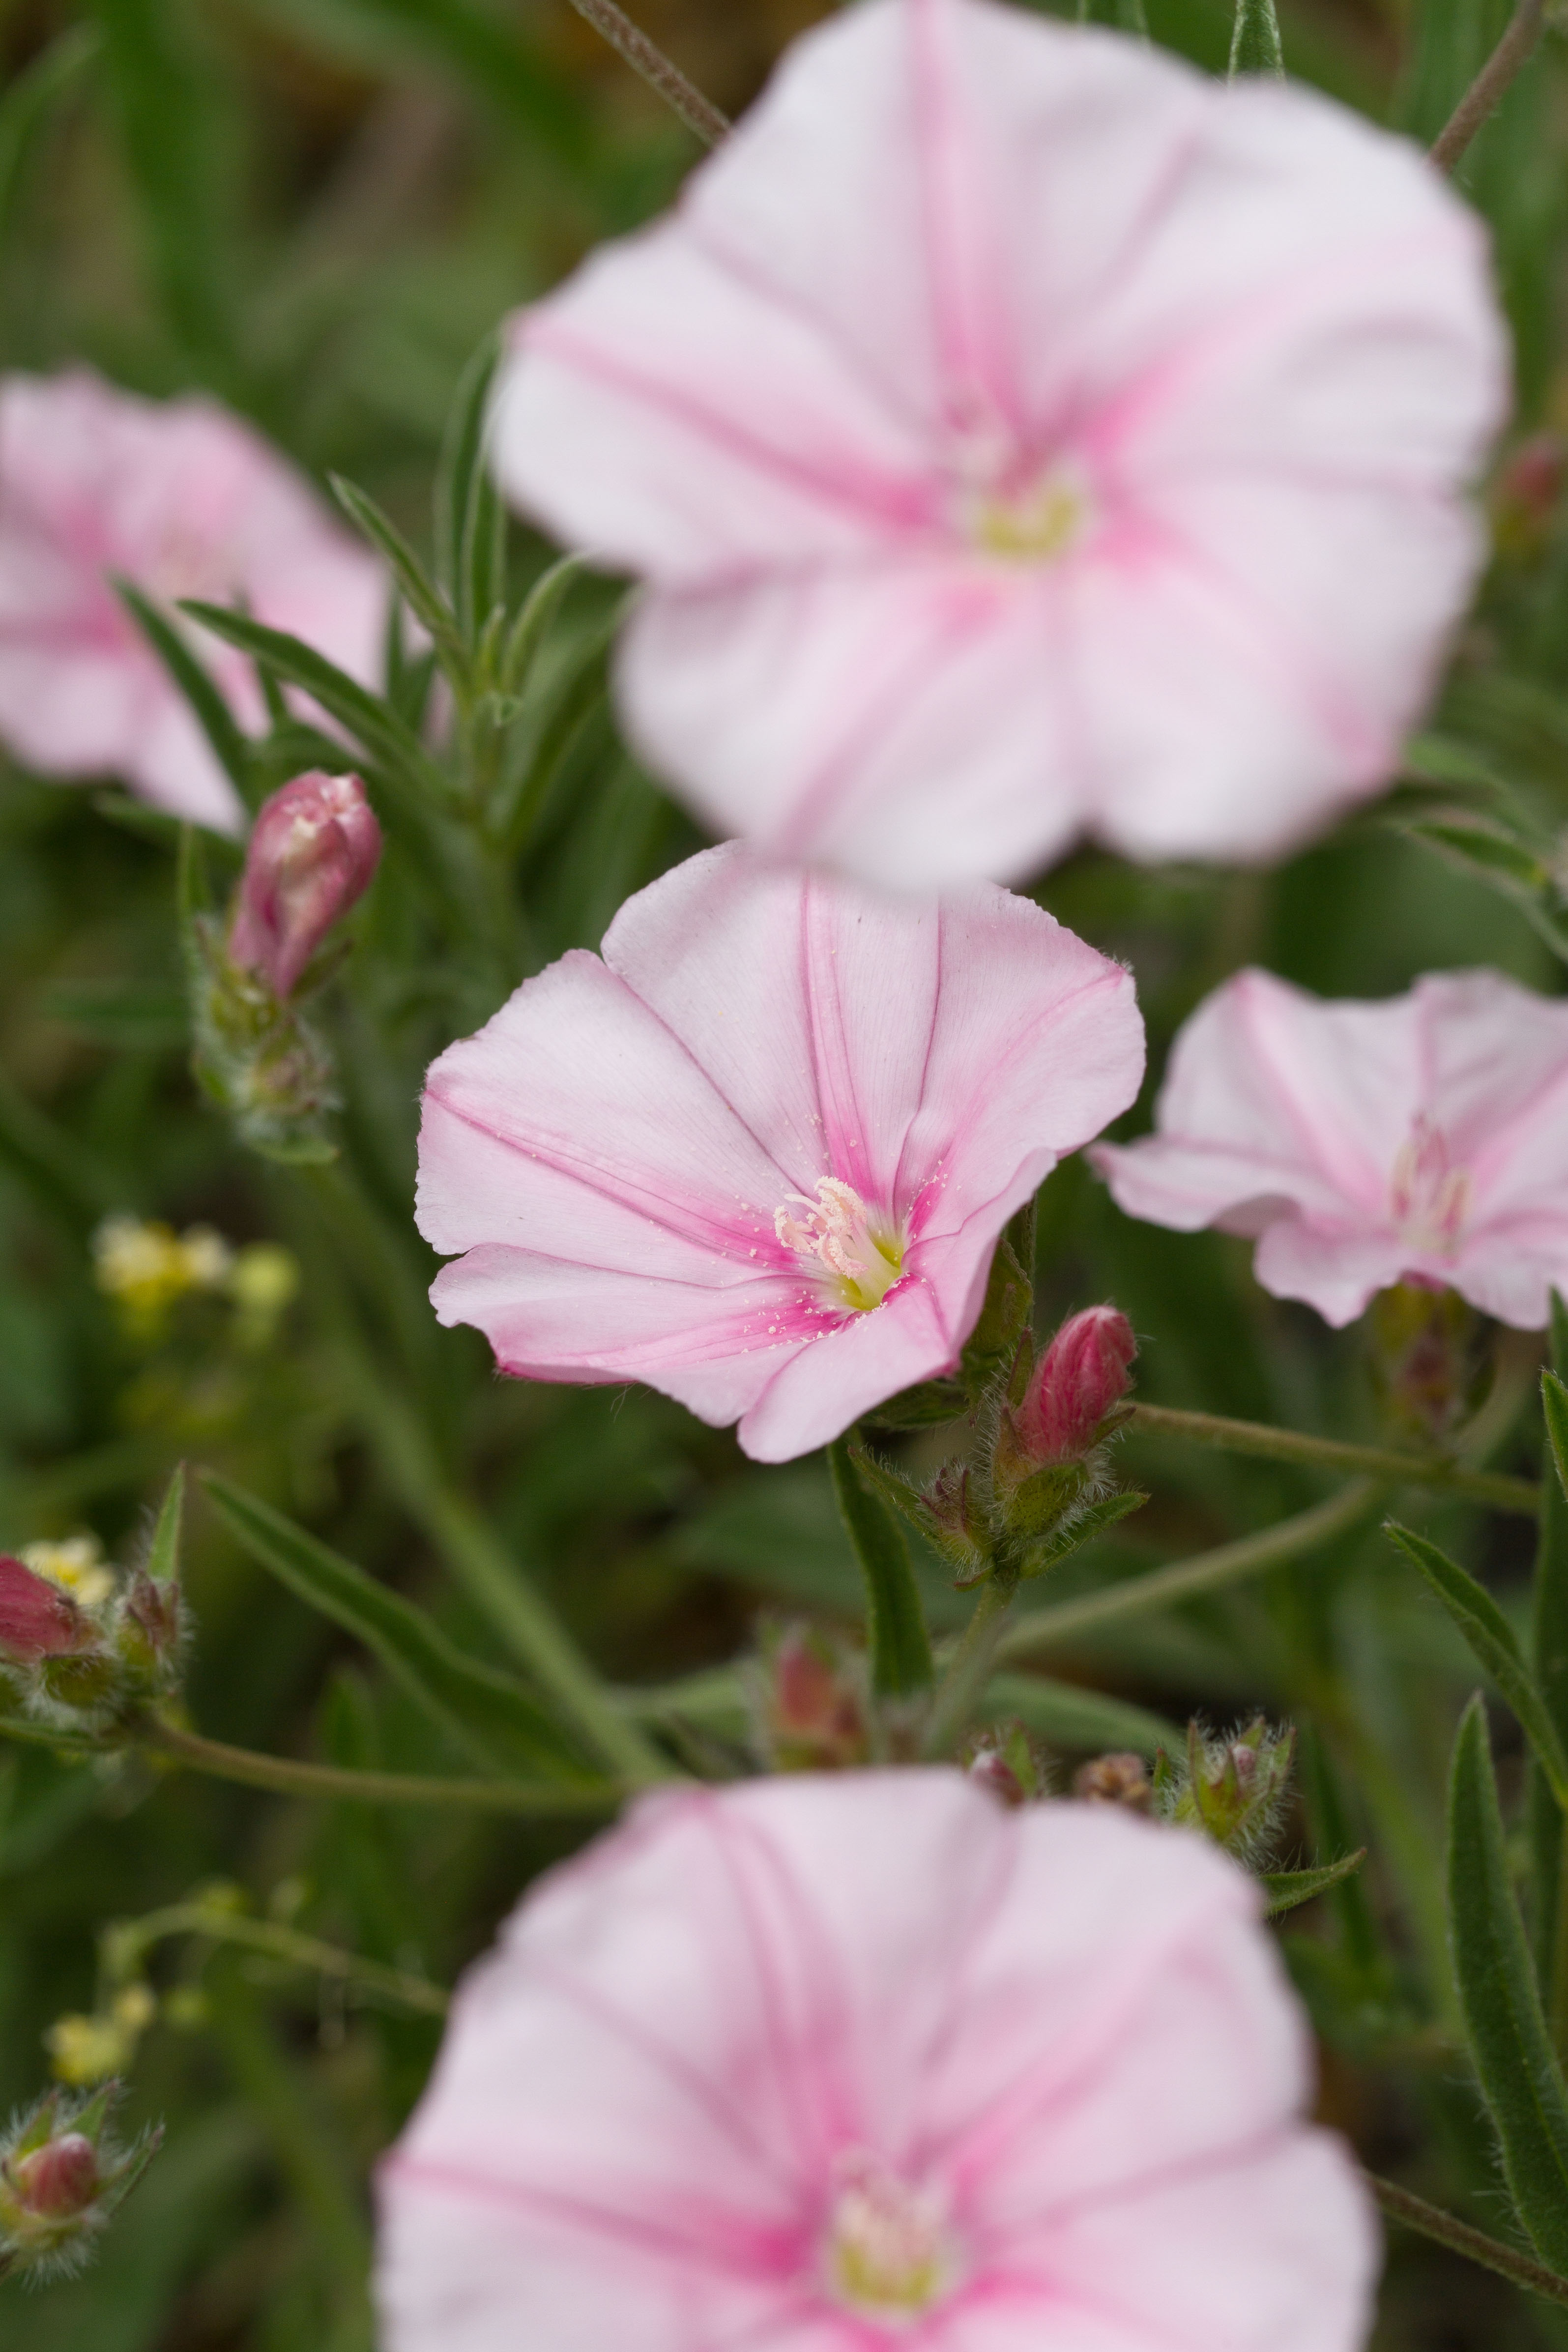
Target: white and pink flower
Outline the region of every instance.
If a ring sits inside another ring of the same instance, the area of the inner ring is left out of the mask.
[[[1484,540],[1464,491],[1504,413],[1509,367],[1479,224],[1417,151],[1308,89],[1248,77],[1226,88],[1156,47],[984,0],[865,0],[798,41],[757,107],[694,177],[669,219],[595,256],[563,289],[519,317],[495,418],[502,487],[546,528],[647,583],[621,649],[618,686],[628,727],[647,758],[717,829],[901,887],[1022,875],[1088,835],[1141,859],[1273,857],[1386,782],[1476,574]]]
[[[466,1254],[438,1276],[431,1295],[443,1322],[478,1325],[507,1370],[545,1381],[649,1382],[715,1424],[740,1420],[742,1445],[763,1461],[808,1452],[900,1390],[952,1367],[979,1312],[996,1236],[1061,1157],[1093,1138],[1136,1097],[1144,1055],[1131,978],[1031,903],[984,884],[926,904],[880,899],[851,884],[766,865],[735,844],[696,856],[629,900],[611,926],[600,958],[576,951],[524,984],[479,1035],[450,1047],[431,1067],[425,1094],[418,1199],[419,1229],[439,1251]]]
[[[393,2352],[1356,2352],[1365,2340],[1377,2254],[1369,2200],[1342,2144],[1301,2120],[1310,2092],[1309,2041],[1243,1872],[1202,1839],[1104,1807],[1049,1803],[1009,1811],[954,1770],[786,1778],[647,1799],[626,1825],[534,1889],[460,1990],[434,2080],[381,2177],[380,2310]]]
[[[1120,1205],[1131,1215],[1184,1232],[1211,1225],[1257,1237],[1256,1276],[1274,1295],[1307,1301],[1336,1327],[1360,1315],[1376,1291],[1402,1281],[1454,1288],[1479,1308],[1521,1328],[1545,1325],[1552,1285],[1568,1293],[1568,1002],[1545,999],[1489,971],[1423,977],[1408,995],[1379,1003],[1322,1002],[1260,971],[1245,971],[1200,1005],[1175,1041],[1151,1136],[1126,1147],[1099,1146],[1091,1156]]]
[[[329,515],[303,477],[247,425],[205,395],[154,402],[123,392],[81,368],[51,379],[13,374],[0,382],[0,736],[20,760],[47,776],[117,775],[150,803],[220,830],[237,833],[244,819],[238,798],[165,667],[115,595],[111,578],[119,574],[166,609],[184,597],[244,604],[257,620],[298,635],[367,687],[376,684],[390,585],[379,562]],[[201,635],[197,650],[242,726],[259,730],[267,711],[249,661],[236,650]]]

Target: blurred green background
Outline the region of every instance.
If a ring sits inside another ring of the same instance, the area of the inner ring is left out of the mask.
[[[188,1077],[168,840],[81,793],[0,771],[0,1544],[90,1531],[123,1558],[177,1458],[220,1466],[435,1610],[454,1637],[484,1652],[493,1637],[439,1560],[385,1411],[412,1412],[454,1491],[473,1496],[610,1675],[654,1683],[734,1656],[765,1608],[855,1618],[857,1584],[818,1464],[765,1471],[657,1397],[499,1384],[474,1334],[439,1332],[422,1298],[433,1265],[410,1224],[416,1099],[425,1062],[499,1002],[497,982],[441,947],[389,858],[331,1011],[356,1175],[323,1191],[245,1157]],[[13,82],[78,22],[96,38],[0,174],[0,364],[44,371],[80,359],[153,395],[204,384],[245,411],[309,468],[362,481],[422,545],[441,425],[465,362],[500,315],[668,201],[695,157],[687,136],[562,0],[104,0],[83,17],[43,5],[0,11],[0,64]],[[1452,2042],[1437,1874],[1447,1743],[1474,1669],[1416,1581],[1372,1535],[1303,1565],[1051,1657],[1051,1673],[1174,1720],[1284,1712],[1307,1728],[1308,1768],[1284,1860],[1373,1847],[1361,1887],[1298,1923],[1294,1962],[1325,2040],[1324,2108],[1376,2165],[1488,2227],[1495,2166]],[[363,2344],[367,2172],[425,2079],[437,2030],[300,1974],[219,1958],[189,1937],[159,1948],[152,1974],[165,2008],[135,2054],[131,2116],[167,2119],[167,2145],[88,2276],[31,2293],[0,2284],[0,2347],[50,2352],[336,2352]],[[222,1879],[266,1915],[449,1982],[531,1876],[577,1832],[299,1804],[136,1765],[103,1767],[0,1749],[0,2108],[37,2093],[52,2021],[93,2007],[98,1930]],[[1040,886],[1053,911],[1135,968],[1155,1056],[1204,992],[1248,960],[1328,993],[1386,993],[1426,969],[1489,962],[1554,992],[1563,968],[1528,908],[1373,814],[1272,876],[1139,871],[1084,855]],[[1256,1290],[1245,1245],[1131,1224],[1075,1164],[1044,1192],[1037,1271],[1044,1316],[1110,1296],[1142,1335],[1142,1394],[1352,1434],[1368,1428],[1361,1343]],[[455,1761],[352,1646],[260,1574],[198,1505],[188,1546],[194,1721],[218,1737],[275,1752],[449,1771]],[[1568,530],[1552,509],[1508,524],[1438,718],[1445,740],[1506,777],[1545,840],[1568,823]],[[518,878],[533,964],[598,936],[621,899],[698,838],[617,747],[601,694],[588,694]],[[1462,176],[1490,220],[1519,350],[1521,431],[1568,425],[1562,306],[1568,125],[1561,57],[1549,42],[1476,148]],[[1429,138],[1507,20],[1500,0],[1320,0],[1282,12],[1290,69]],[[197,1294],[137,1323],[94,1284],[91,1234],[113,1212],[287,1245],[304,1281],[269,1330]],[[1197,1550],[1316,1499],[1321,1480],[1141,1442],[1125,1457],[1155,1497],[1128,1533],[1072,1562],[1062,1592]],[[1407,2240],[1394,2243],[1378,2345],[1449,2352],[1568,2338],[1489,2276]],[[814,8],[804,0],[641,0],[640,19],[721,106],[740,110]],[[1411,1514],[1513,1596],[1529,1565],[1525,1525],[1412,1502]],[[1220,0],[1151,0],[1156,37],[1219,69],[1231,29]],[[1065,1766],[1093,1743],[1046,1713]],[[1496,1458],[1533,1469],[1528,1416]],[[939,1622],[963,1612],[932,1578]],[[520,576],[545,559],[520,531]]]

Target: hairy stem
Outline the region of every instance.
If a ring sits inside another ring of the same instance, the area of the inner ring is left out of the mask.
[[[1048,1649],[1131,1613],[1163,1606],[1229,1584],[1310,1553],[1348,1534],[1379,1507],[1385,1489],[1373,1480],[1356,1480],[1323,1502],[1269,1528],[1156,1571],[1030,1614],[1004,1633],[995,1652],[999,1660]]]
[[[447,1990],[430,1981],[300,1933],[280,1923],[226,1911],[211,1902],[172,1905],[132,1922],[117,1923],[112,1931],[122,1972],[126,1958],[140,1957],[160,1940],[189,1935],[248,1951],[312,1973],[361,1986],[424,2013],[444,2017],[450,2003]]]
[[[1006,1616],[1016,1594],[1016,1583],[1002,1584],[993,1576],[983,1587],[973,1613],[938,1685],[921,1746],[926,1756],[938,1759],[949,1754],[966,1726],[990,1672]]]
[[[709,101],[647,35],[611,0],[572,0],[572,4],[617,53],[667,103],[693,134],[708,147],[717,146],[731,128],[728,118]]]
[[[626,1783],[536,1783],[438,1778],[329,1766],[278,1758],[236,1748],[149,1717],[135,1727],[136,1742],[213,1777],[287,1795],[357,1802],[456,1806],[536,1817],[612,1812],[630,1790]]]
[[[1520,5],[1494,50],[1461,100],[1430,150],[1433,162],[1445,173],[1452,173],[1470,143],[1531,54],[1541,31],[1544,15],[1544,0],[1520,0]]]
[[[1134,1403],[1130,1426],[1154,1434],[1167,1434],[1222,1451],[1369,1475],[1383,1480],[1428,1487],[1485,1503],[1500,1511],[1534,1516],[1541,1507],[1539,1486],[1522,1478],[1466,1469],[1446,1459],[1406,1454],[1399,1451],[1348,1443],[1209,1413]]]
[[[1367,2179],[1382,2211],[1406,2227],[1495,2272],[1524,2290],[1557,2304],[1568,2306],[1568,2280],[1547,2269],[1528,2255],[1453,2217],[1401,2187],[1380,2177],[1369,2174]]]

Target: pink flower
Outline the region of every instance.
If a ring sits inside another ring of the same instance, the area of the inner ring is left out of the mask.
[[[1354,2352],[1364,2341],[1375,2253],[1368,2200],[1340,2143],[1300,2120],[1310,2083],[1306,2036],[1243,1873],[1199,1838],[1105,1808],[1048,1803],[1010,1811],[953,1770],[780,1779],[646,1800],[628,1824],[534,1890],[460,1991],[433,2084],[382,2174],[381,2309],[391,2352]]]
[[[497,411],[497,465],[507,492],[549,528],[648,583],[620,656],[623,709],[643,752],[718,828],[900,887],[1029,871],[1087,833],[1138,858],[1275,856],[1388,778],[1478,567],[1482,536],[1461,494],[1503,412],[1507,367],[1480,226],[1416,151],[1307,89],[1247,78],[1227,89],[1157,49],[982,0],[866,0],[798,42],[759,106],[693,179],[669,220],[595,257],[563,289],[521,316]]]
[[[1137,1093],[1144,1050],[1131,977],[1031,904],[987,885],[973,885],[938,903],[887,902],[849,885],[768,866],[734,845],[695,856],[628,901],[605,934],[602,960],[575,951],[523,985],[479,1035],[448,1048],[428,1073],[420,1149],[418,1225],[437,1250],[468,1254],[439,1275],[431,1293],[442,1322],[477,1324],[508,1371],[552,1381],[648,1381],[715,1425],[741,1419],[741,1443],[756,1459],[782,1460],[818,1446],[880,1401],[952,1365],[979,1311],[996,1235],[1062,1156],[1095,1136]]]
[[[383,846],[380,828],[358,777],[310,772],[293,780],[268,800],[258,814],[249,841],[229,937],[229,957],[237,967],[261,972],[278,999],[287,999],[333,924],[357,902],[374,877]]]
[[[1568,1290],[1568,1002],[1545,1000],[1491,971],[1425,976],[1407,996],[1379,1003],[1322,1003],[1260,971],[1244,971],[1199,1006],[1176,1040],[1156,1111],[1156,1133],[1128,1147],[1100,1146],[1092,1158],[1127,1213],[1184,1232],[1209,1225],[1259,1237],[1254,1264],[1258,1282],[1277,1296],[1305,1300],[1337,1327],[1358,1316],[1376,1291],[1403,1280],[1454,1288],[1483,1311],[1524,1328],[1545,1324],[1551,1285]]]
[[[302,478],[247,425],[203,395],[156,403],[118,390],[84,369],[50,379],[15,374],[0,382],[0,733],[18,758],[47,775],[117,774],[153,804],[228,833],[241,829],[240,803],[170,677],[115,595],[109,575],[121,574],[166,608],[184,596],[244,604],[258,620],[298,635],[366,685],[376,682],[388,590],[382,566],[326,513]],[[243,725],[259,730],[266,710],[247,659],[204,635],[198,651]]]

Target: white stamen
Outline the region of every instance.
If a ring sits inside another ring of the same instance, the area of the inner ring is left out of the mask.
[[[902,1237],[874,1229],[866,1204],[852,1186],[836,1176],[817,1179],[816,1202],[796,1194],[775,1212],[775,1232],[780,1242],[832,1276],[841,1302],[863,1312],[877,1307],[902,1271]]]
[[[1390,1186],[1390,1213],[1406,1243],[1424,1255],[1454,1257],[1469,1202],[1470,1179],[1468,1171],[1451,1166],[1446,1137],[1426,1113],[1418,1114],[1394,1161]]]
[[[914,2186],[865,2151],[851,2150],[839,2158],[836,2169],[839,2184],[831,2216],[826,2251],[827,2279],[837,2299],[865,2316],[897,2325],[916,2320],[952,2285],[954,2266],[943,2201],[930,2190]]]

